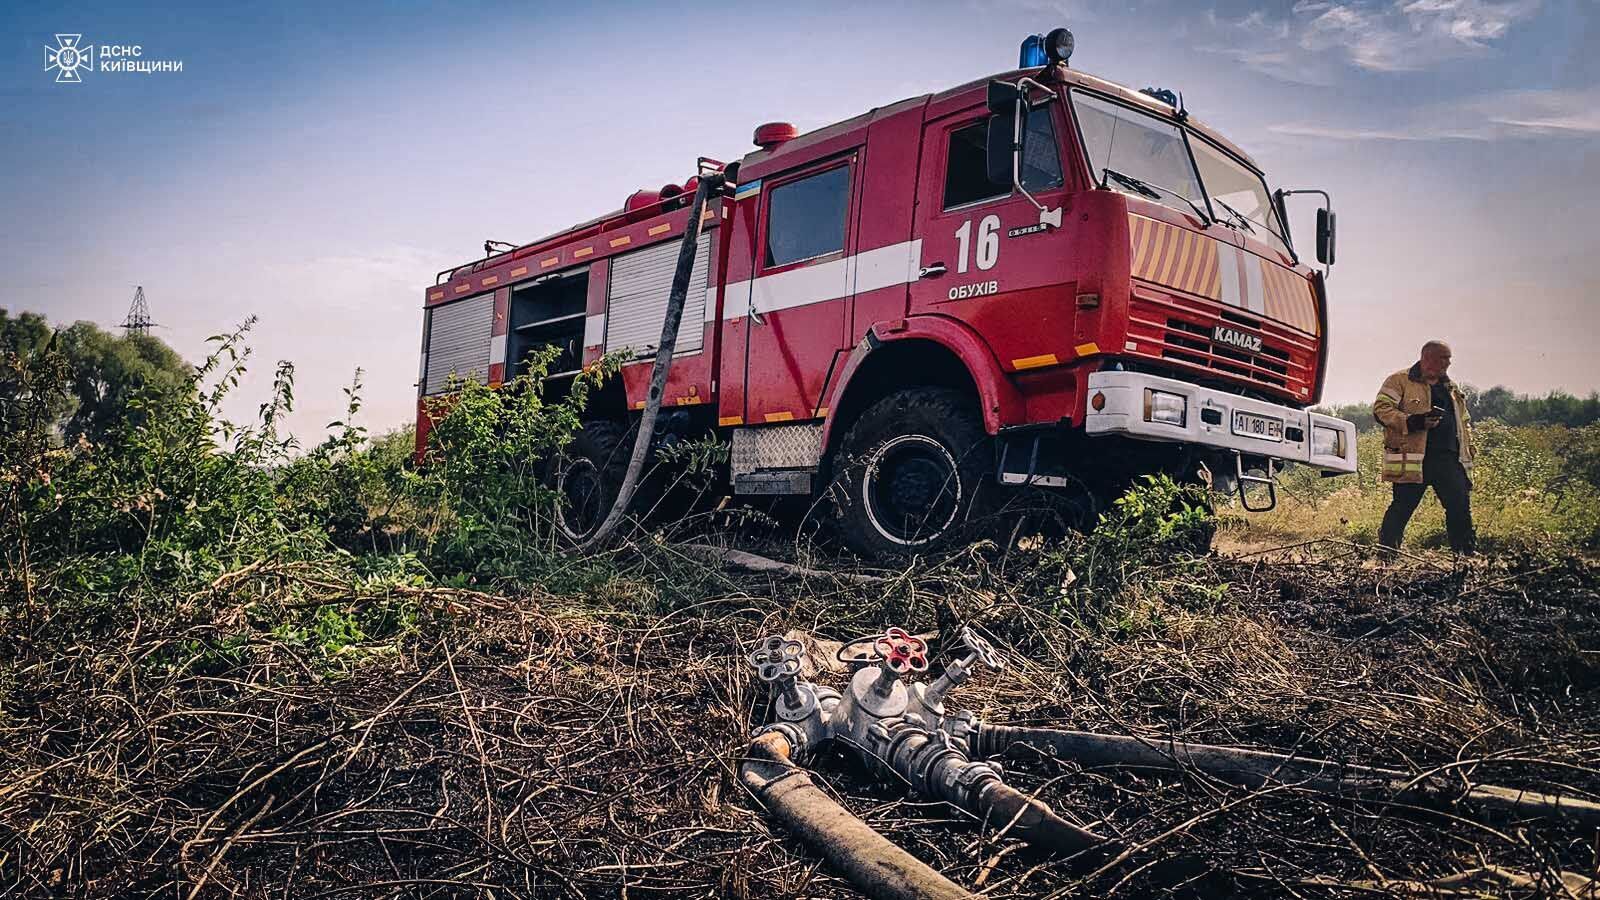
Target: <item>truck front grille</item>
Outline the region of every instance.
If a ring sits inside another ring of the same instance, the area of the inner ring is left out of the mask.
[[[1260,353],[1254,353],[1213,341],[1211,329],[1196,323],[1177,318],[1168,318],[1166,340],[1169,348],[1163,350],[1164,357],[1216,369],[1241,377],[1280,387],[1287,386],[1288,352],[1264,342]]]
[[[1128,352],[1206,371],[1216,377],[1236,384],[1242,382],[1302,400],[1309,397],[1314,375],[1316,346],[1305,338],[1238,310],[1210,308],[1217,304],[1202,304],[1188,299],[1161,295],[1137,289],[1131,303]],[[1254,351],[1213,340],[1214,329],[1218,324],[1262,339],[1261,350]]]

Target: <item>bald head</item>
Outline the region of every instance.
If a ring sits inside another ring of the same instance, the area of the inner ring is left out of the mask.
[[[1424,378],[1430,381],[1436,381],[1446,376],[1452,360],[1452,351],[1448,344],[1439,340],[1430,340],[1423,345],[1420,352],[1419,365]]]

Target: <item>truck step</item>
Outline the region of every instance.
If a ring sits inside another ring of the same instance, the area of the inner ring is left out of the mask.
[[[739,495],[811,495],[813,472],[803,470],[768,470],[736,474],[733,479],[734,494]]]
[[[785,469],[814,471],[820,463],[822,452],[822,424],[773,425],[737,428],[732,433],[732,472],[737,483],[738,476],[763,470]]]

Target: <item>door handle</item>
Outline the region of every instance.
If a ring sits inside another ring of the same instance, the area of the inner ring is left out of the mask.
[[[748,317],[754,325],[764,326],[766,323],[761,313],[752,305],[749,310]]]
[[[945,264],[941,262],[935,262],[928,266],[920,268],[918,276],[920,278],[938,277],[946,274],[947,268]]]

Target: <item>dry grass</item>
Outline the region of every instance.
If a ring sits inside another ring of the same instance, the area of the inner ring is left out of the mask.
[[[967,685],[955,699],[993,722],[1038,723],[1278,749],[1419,770],[1441,767],[1475,780],[1600,795],[1600,570],[1580,560],[1522,560],[1454,568],[1426,559],[1381,568],[1337,544],[1246,560],[1215,560],[1148,571],[1118,600],[1048,611],[1031,580],[1050,564],[1041,553],[996,554],[982,551],[892,574],[884,586],[723,573],[659,545],[618,554],[619,576],[584,597],[417,588],[424,627],[351,667],[318,666],[300,649],[255,632],[240,659],[155,664],[183,649],[239,631],[250,610],[225,604],[201,621],[146,624],[117,646],[79,645],[61,654],[20,647],[6,671],[0,727],[0,891],[27,896],[263,897],[852,896],[851,888],[761,814],[731,777],[750,730],[767,712],[742,663],[741,643],[790,628],[839,639],[897,622],[920,628],[970,619],[1000,642],[1013,666]],[[1130,864],[1092,877],[985,831],[948,806],[922,803],[842,756],[816,765],[847,806],[952,877],[996,897],[1107,893],[1136,897],[1168,889],[1138,871],[1142,861],[1179,853],[1208,859],[1243,893],[1294,895],[1561,895],[1559,871],[1595,873],[1594,834],[1522,823],[1488,825],[1284,788],[1252,793],[1193,775],[1177,779],[1101,770],[1022,753],[1008,761],[1008,777],[1071,817],[1144,848]],[[378,603],[306,573],[255,570],[228,587],[239,598],[276,594],[293,581],[303,603]]]

